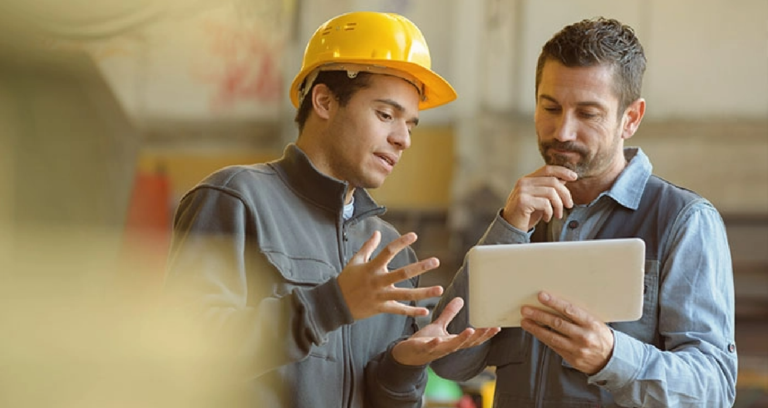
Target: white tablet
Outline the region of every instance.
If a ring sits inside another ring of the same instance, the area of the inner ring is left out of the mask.
[[[606,322],[633,321],[642,317],[644,282],[645,246],[641,238],[616,239],[503,245],[482,245],[473,247],[468,253],[469,302],[469,322],[474,327],[520,327],[521,307],[527,305],[543,308],[536,295],[543,290],[559,296],[584,309]]]

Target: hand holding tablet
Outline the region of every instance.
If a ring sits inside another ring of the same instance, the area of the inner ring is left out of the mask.
[[[524,305],[544,308],[537,299],[537,294],[543,290],[562,298],[586,310],[606,322],[630,321],[639,319],[642,315],[645,254],[645,243],[639,238],[501,245],[483,245],[472,248],[468,253],[469,295],[469,322],[474,327],[519,327],[521,319],[520,309]]]

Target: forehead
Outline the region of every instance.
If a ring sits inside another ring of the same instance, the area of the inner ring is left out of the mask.
[[[418,108],[420,96],[416,87],[409,82],[401,78],[395,76],[380,74],[372,74],[368,86],[358,92],[355,96],[369,101],[382,100],[392,100],[405,108],[406,113],[416,116],[418,113]]]
[[[587,67],[567,67],[558,61],[548,60],[543,67],[537,98],[544,95],[563,102],[583,102],[590,101],[603,103],[609,106],[618,100],[613,81],[614,77],[613,67],[606,65],[598,65]]]

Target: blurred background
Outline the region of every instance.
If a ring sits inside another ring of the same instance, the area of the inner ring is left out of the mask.
[[[297,135],[287,89],[301,62],[304,45],[320,24],[337,14],[358,9],[401,13],[419,25],[430,46],[434,69],[454,85],[460,99],[444,107],[423,112],[412,145],[383,187],[371,193],[390,211],[384,216],[402,232],[415,231],[421,237],[414,247],[421,257],[438,256],[443,265],[424,277],[425,284],[448,284],[468,248],[476,242],[518,178],[541,166],[533,126],[535,64],[542,44],[566,24],[596,16],[613,17],[635,28],[649,58],[643,92],[649,106],[639,132],[626,144],[643,147],[660,176],[701,193],[719,208],[728,228],[736,281],[737,342],[740,354],[739,407],[768,406],[768,145],[768,3],[764,0],[543,0],[70,0],[0,0],[0,320],[5,334],[0,337],[0,407],[203,406],[216,399],[212,386],[200,387],[200,377],[178,362],[194,349],[183,339],[159,338],[147,327],[162,283],[173,211],[181,196],[205,176],[220,167],[277,159]],[[434,399],[433,405],[457,406],[455,401]],[[465,393],[483,386],[462,384]]]

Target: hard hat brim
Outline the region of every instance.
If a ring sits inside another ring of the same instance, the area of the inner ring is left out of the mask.
[[[437,73],[418,64],[408,62],[376,59],[370,60],[336,61],[336,63],[350,62],[359,65],[368,65],[376,67],[382,67],[392,71],[392,75],[398,76],[398,72],[406,73],[420,81],[424,86],[424,94],[422,99],[419,104],[419,109],[424,110],[440,106],[449,103],[457,98],[457,94],[453,87],[443,78]],[[292,82],[289,94],[293,106],[299,108],[299,90],[303,82],[312,71],[319,68],[322,64],[317,64],[310,67],[306,67],[296,76]]]

